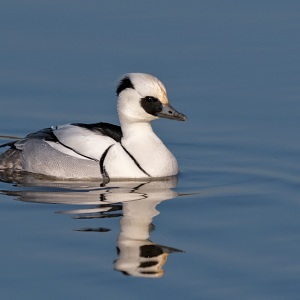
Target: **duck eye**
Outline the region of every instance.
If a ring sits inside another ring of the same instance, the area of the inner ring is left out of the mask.
[[[144,99],[146,99],[146,102],[151,103],[156,102],[159,100],[155,98],[150,96],[148,96]]]
[[[140,103],[143,108],[146,112],[155,116],[157,115],[157,113],[161,112],[163,108],[163,106],[159,99],[156,98],[152,96],[146,96],[140,100]]]

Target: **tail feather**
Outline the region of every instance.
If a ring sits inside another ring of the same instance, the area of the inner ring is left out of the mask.
[[[16,149],[8,149],[8,150],[1,154],[0,155],[0,169],[9,169],[22,170],[21,161],[21,151]]]

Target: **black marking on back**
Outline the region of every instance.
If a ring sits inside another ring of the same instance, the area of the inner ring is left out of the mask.
[[[31,133],[25,136],[25,138],[21,138],[21,139],[10,142],[0,145],[0,148],[10,146],[10,149],[18,150],[21,151],[18,146],[27,139],[43,139],[47,141],[58,142],[59,142],[55,135],[53,133],[53,129],[51,128],[46,128],[33,133]]]
[[[13,140],[15,141],[10,142],[0,145],[0,148],[4,147],[8,147],[9,145],[10,149],[17,149],[15,145],[16,142],[18,142],[18,140]]]
[[[158,113],[162,111],[163,107],[163,106],[160,100],[154,97],[150,96],[146,96],[140,100],[141,105],[145,111],[149,114],[156,116],[157,114]]]
[[[115,140],[116,142],[120,142],[123,136],[122,132],[121,127],[113,124],[102,122],[98,123],[89,124],[77,123],[71,124],[80,127],[85,128],[92,131],[96,133],[100,133],[101,135],[108,136]]]
[[[43,139],[47,141],[58,142],[59,142],[55,135],[54,134],[52,128],[46,128],[33,133],[31,133],[25,136],[25,138],[21,138],[21,139],[6,143],[7,144],[0,145],[0,149],[2,147],[10,146],[12,148],[10,149],[20,150],[18,147],[18,142],[19,144],[21,143],[27,139]]]
[[[43,139],[47,141],[59,142],[57,138],[54,134],[53,132],[53,128],[48,127],[50,128],[45,128],[34,133],[32,133],[28,134],[25,138],[36,139]]]
[[[136,165],[143,173],[149,177],[151,177],[141,166],[137,161],[132,155],[122,144],[123,143],[120,143],[125,152],[127,153],[129,157],[133,160]]]
[[[130,88],[134,89],[134,85],[133,84],[128,76],[127,76],[123,78],[118,85],[116,89],[117,96],[119,96],[120,93],[124,90],[128,88]]]

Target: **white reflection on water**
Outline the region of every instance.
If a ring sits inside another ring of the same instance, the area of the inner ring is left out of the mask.
[[[178,179],[177,176],[158,181],[140,181],[136,182],[132,181],[110,182],[105,187],[101,187],[99,182],[95,181],[50,181],[46,177],[33,174],[15,173],[0,172],[0,180],[6,182],[16,182],[17,186],[23,188],[16,191],[0,191],[0,193],[16,197],[20,201],[27,202],[55,204],[68,204],[85,206],[82,208],[57,212],[63,214],[71,214],[76,219],[97,219],[121,217],[120,224],[120,232],[116,244],[118,256],[114,263],[115,270],[119,271],[126,275],[152,278],[164,276],[163,266],[164,266],[170,253],[183,251],[172,247],[160,245],[150,240],[150,235],[151,231],[154,227],[153,222],[153,218],[160,213],[155,207],[163,201],[173,199],[180,195],[171,189],[176,187]],[[88,232],[105,232],[111,229],[100,227],[94,228],[86,227],[77,229],[75,231]]]

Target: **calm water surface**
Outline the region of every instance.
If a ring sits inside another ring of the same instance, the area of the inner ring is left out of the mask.
[[[135,1],[123,2],[29,1],[4,1],[1,5],[0,136],[3,143],[9,140],[8,136],[22,136],[47,126],[75,122],[117,122],[115,86],[118,76],[127,72],[147,72],[156,75],[166,84],[172,105],[190,117],[186,123],[164,120],[153,122],[154,129],[177,157],[181,168],[179,176],[165,181],[147,182],[112,182],[102,188],[99,182],[50,181],[40,176],[0,173],[0,295],[2,299],[74,299],[97,298],[148,299],[170,297],[181,299],[299,299],[300,289],[300,144],[299,139],[300,83],[300,4],[294,1],[252,1],[248,3],[233,1],[152,1],[146,4]]]

